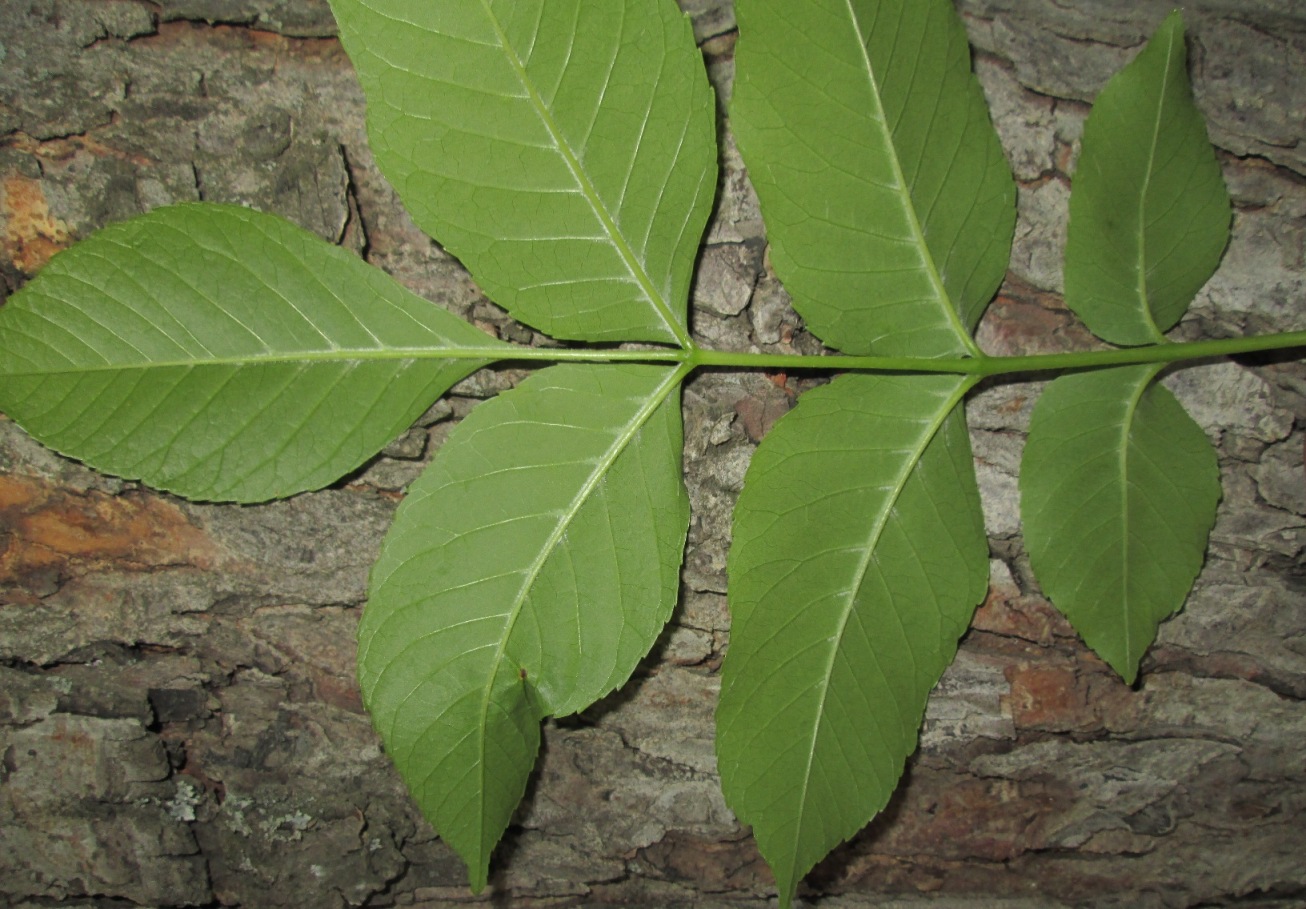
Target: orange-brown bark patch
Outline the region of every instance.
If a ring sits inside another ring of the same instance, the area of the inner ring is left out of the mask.
[[[29,275],[37,272],[53,255],[71,244],[72,232],[66,223],[52,215],[40,181],[12,173],[0,182],[0,198],[6,220],[3,236],[0,240],[7,258],[21,271]]]
[[[217,546],[172,503],[151,494],[110,495],[98,492],[79,494],[34,478],[0,474],[0,535],[5,545],[0,548],[0,577],[11,581],[30,573],[50,569],[73,573],[111,562],[141,570],[167,566],[190,565],[208,568],[217,563]]]
[[[1062,797],[1041,783],[969,778],[958,774],[925,770],[915,775],[892,825],[885,827],[874,848],[878,852],[907,856],[916,855],[956,860],[1009,861],[1028,851],[1044,846],[1041,820]]]
[[[1007,674],[1011,687],[1009,702],[1016,728],[1059,732],[1084,731],[1100,727],[1100,721],[1091,708],[1088,700],[1087,681],[1071,666],[1021,665],[1011,667]]]
[[[1007,585],[994,585],[974,618],[973,627],[979,630],[1045,645],[1052,645],[1058,637],[1074,637],[1074,630],[1061,614],[1042,598],[1021,593],[1017,588]]]

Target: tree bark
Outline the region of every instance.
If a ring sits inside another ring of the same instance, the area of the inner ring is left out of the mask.
[[[748,833],[724,806],[714,769],[712,714],[729,627],[724,569],[731,510],[753,447],[809,380],[747,373],[699,374],[685,389],[686,469],[694,510],[680,604],[669,629],[627,688],[578,717],[548,725],[540,767],[479,900],[466,891],[464,868],[417,813],[374,736],[353,679],[354,632],[365,598],[367,572],[398,501],[458,418],[522,374],[494,368],[471,377],[363,470],[327,490],[255,507],[195,504],[99,474],[44,449],[0,418],[0,897],[15,906],[567,906],[748,907],[769,905],[774,885]],[[1037,382],[995,381],[972,398],[971,423],[993,557],[991,593],[931,701],[919,749],[890,808],[809,874],[799,894],[812,907],[1306,907],[1306,761],[1306,364],[1283,355],[1178,370],[1167,382],[1219,447],[1225,492],[1204,570],[1184,611],[1163,626],[1136,687],[1128,687],[1083,646],[1033,582],[1019,531],[1016,472]],[[361,94],[322,0],[0,0],[0,293],[13,293],[55,253],[103,225],[164,204],[192,200],[236,202],[279,213],[365,257],[429,299],[515,342],[534,336],[485,299],[459,265],[415,228],[370,159]],[[980,328],[981,346],[994,355],[1061,350],[1091,342],[1059,300],[1067,195],[1087,103],[1167,13],[1166,0],[960,0],[992,112],[1020,186],[1016,248],[1007,281]],[[1187,6],[1195,88],[1236,205],[1234,235],[1222,267],[1177,331],[1183,339],[1306,328],[1306,11],[1291,0],[1197,0]],[[765,228],[733,143],[725,139],[721,191],[694,289],[694,330],[704,346],[789,352],[817,350],[764,259]],[[714,85],[728,98],[735,33],[729,0],[686,0]]]

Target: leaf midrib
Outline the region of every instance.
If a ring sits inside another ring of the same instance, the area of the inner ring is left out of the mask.
[[[795,829],[800,832],[804,829],[807,809],[810,803],[808,793],[819,735],[826,717],[825,707],[836,657],[840,649],[847,625],[853,614],[857,592],[861,589],[880,538],[888,524],[888,517],[924,453],[958,403],[975,383],[976,379],[968,379],[960,383],[949,396],[917,446],[914,457],[907,459],[892,485],[892,492],[885,499],[886,505],[869,530],[863,554],[854,572],[853,581],[829,652],[809,748],[802,778],[799,819]],[[790,866],[791,873],[796,862],[798,841],[796,837]]]
[[[491,661],[483,691],[477,732],[479,753],[484,755],[487,743],[485,735],[495,682],[499,676],[516,623],[522,614],[535,580],[571,524],[598,485],[635,436],[693,367],[687,364],[667,372],[667,376],[614,440],[568,505],[559,515],[557,522],[524,575],[523,580],[508,612],[496,651]],[[481,802],[480,817],[485,817],[486,776],[486,762],[480,759],[478,789]]]
[[[305,365],[363,361],[402,361],[418,359],[479,360],[511,359],[512,348],[501,345],[488,347],[349,349],[287,353],[274,353],[206,358],[140,361],[127,363],[77,364],[50,368],[0,369],[0,376],[7,378],[43,378],[62,375],[81,375],[99,373],[114,373],[160,369],[189,369],[219,367],[243,368],[282,364]]]
[[[1130,663],[1134,647],[1131,622],[1132,606],[1130,599],[1131,586],[1129,582],[1131,566],[1130,551],[1130,506],[1129,483],[1131,440],[1133,428],[1142,399],[1162,367],[1156,366],[1145,371],[1126,405],[1119,436],[1120,456],[1119,480],[1120,484],[1120,509],[1121,523],[1119,563],[1121,567],[1120,589],[1119,598],[1125,660]]]
[[[637,257],[599,195],[577,155],[562,132],[520,57],[510,42],[499,19],[491,7],[489,0],[480,0],[482,7],[509,62],[526,92],[532,106],[554,142],[556,148],[622,261],[678,345],[683,348],[692,347],[692,339],[654,285],[642,263]]]
[[[1146,211],[1148,207],[1148,198],[1156,161],[1157,149],[1160,143],[1162,115],[1165,106],[1170,83],[1175,47],[1173,29],[1167,35],[1167,45],[1165,49],[1165,59],[1147,155],[1147,161],[1138,202],[1138,230],[1137,242],[1138,252],[1136,289],[1147,329],[1157,344],[1168,341],[1157,325],[1150,303],[1147,281]]]
[[[851,0],[843,1],[855,35],[871,93],[873,109],[870,113],[870,119],[877,124],[884,140],[894,177],[895,189],[908,220],[914,243],[921,256],[921,261],[938,303],[941,307],[956,339],[960,341],[964,353],[977,357],[983,355],[960,320],[960,314],[945,288],[928,244],[911,195],[896,144],[884,110],[877,76],[867,48],[867,37]]]

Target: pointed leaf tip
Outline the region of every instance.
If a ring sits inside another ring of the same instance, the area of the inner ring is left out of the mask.
[[[809,0],[737,0],[736,13],[740,29],[730,121],[765,216],[773,265],[810,329],[827,344],[849,354],[952,356],[976,352],[970,334],[1006,272],[1015,220],[1015,185],[972,68],[966,32],[951,0]]]
[[[1168,17],[1138,56],[1114,77],[1100,93],[1085,124],[1080,157],[1072,183],[1065,264],[1065,301],[1095,334],[1113,344],[1130,345],[1155,343],[1182,318],[1193,298],[1215,271],[1228,241],[1232,212],[1228,192],[1202,117],[1194,101],[1188,73],[1182,16],[1177,10]]]
[[[717,715],[718,762],[726,801],[753,833],[776,878],[782,905],[788,905],[800,879],[829,851],[863,827],[887,802],[916,743],[928,694],[949,663],[987,584],[987,546],[968,437],[958,402],[969,383],[957,377],[846,375],[805,394],[761,442],[748,472],[736,511],[729,563],[731,630]]]
[[[678,598],[679,567],[690,514],[683,482],[679,385],[685,370],[665,366],[573,364],[549,367],[479,406],[455,428],[401,505],[372,573],[369,600],[359,630],[359,676],[364,699],[391,756],[430,822],[466,861],[474,883],[484,884],[485,863],[520,801],[538,749],[539,722],[544,716],[576,713],[625,682],[661,632]]]
[[[1221,492],[1218,463],[1210,441],[1166,387],[1154,382],[1158,366],[1138,366],[1063,376],[1050,385],[1035,407],[1021,471],[1021,512],[1032,565],[1043,591],[1087,642],[1127,683],[1135,680],[1141,658],[1154,639],[1159,623],[1181,608],[1202,565]]]
[[[416,223],[461,260],[488,295],[519,319],[557,338],[596,341],[648,341],[688,345],[687,306],[690,275],[716,190],[715,102],[689,23],[672,0],[476,0],[415,4],[410,0],[331,0],[341,37],[366,93],[369,136],[379,167],[399,192]]]
[[[194,499],[252,502],[281,497],[330,484],[366,461],[404,430],[452,384],[511,348],[409,291],[379,270],[279,217],[229,205],[191,204],[162,208],[102,230],[57,256],[0,310],[0,407],[39,441],[98,469]]]

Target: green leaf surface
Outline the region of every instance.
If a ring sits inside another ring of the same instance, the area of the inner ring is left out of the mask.
[[[1230,200],[1202,118],[1194,103],[1188,76],[1182,17],[1177,10],[1168,17],[1141,53],[1102,89],[1085,124],[1081,152],[1073,180],[1064,275],[1066,302],[1098,336],[1117,345],[1157,343],[1180,320],[1193,298],[1215,270],[1228,240],[1231,217]]]
[[[728,574],[732,625],[717,716],[717,757],[727,803],[752,830],[776,877],[782,906],[788,906],[800,878],[835,846],[858,831],[886,804],[915,745],[928,694],[955,654],[957,643],[986,590],[988,552],[970,447],[960,400],[970,381],[950,376],[847,375],[802,396],[796,408],[780,420],[755,453],[736,511]]]
[[[1221,492],[1217,458],[1206,436],[1165,387],[1153,381],[1160,367],[1146,365],[1063,376],[1052,382],[1035,407],[1022,466],[1021,487],[1024,533],[1033,568],[1045,593],[1068,618],[1089,645],[1129,683],[1134,682],[1141,657],[1154,638],[1159,622],[1180,609],[1201,567]]]
[[[828,344],[851,354],[946,356],[976,352],[969,335],[1005,274],[1014,226],[1014,183],[971,68],[967,38],[951,0],[736,0],[739,29],[731,120],[766,220],[773,265],[812,331]]]
[[[670,0],[478,0],[415,3],[410,0],[331,0],[341,35],[367,95],[369,135],[378,162],[418,224],[466,264],[485,291],[518,318],[556,337],[596,341],[654,341],[689,345],[686,313],[690,275],[716,187],[714,99],[688,21]]]
[[[106,228],[56,257],[0,311],[0,408],[43,444],[106,471],[198,500],[261,501],[324,486],[359,466],[405,429],[449,386],[510,348],[403,288],[382,272],[280,218],[232,206],[183,204]]]
[[[521,717],[534,710],[534,726],[542,716],[575,713],[624,682],[660,632],[677,600],[680,562],[688,523],[688,499],[683,485],[679,386],[686,369],[644,365],[573,365],[552,366],[479,407],[456,428],[402,504],[373,571],[370,596],[360,630],[360,679],[367,705],[396,765],[438,833],[466,860],[476,888],[484,884],[489,856],[523,792],[537,749],[537,731],[525,729]]]

